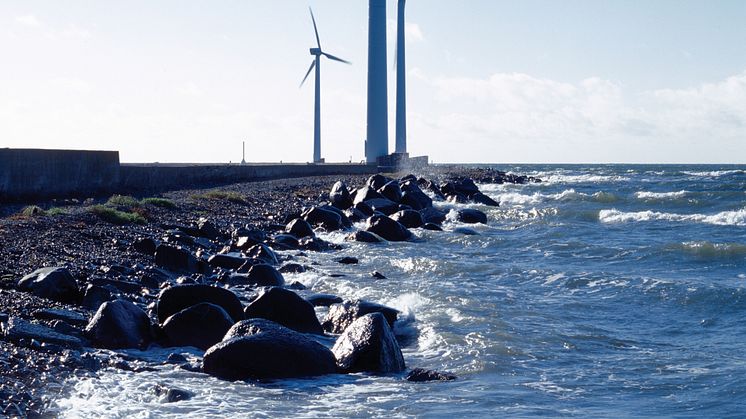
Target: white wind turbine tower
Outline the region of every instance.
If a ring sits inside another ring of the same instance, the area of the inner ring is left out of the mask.
[[[320,144],[320,136],[321,138],[320,126],[320,59],[322,55],[332,60],[348,64],[352,64],[350,62],[327,53],[323,52],[321,46],[318,32],[314,16],[311,8],[309,7],[318,47],[310,49],[310,54],[315,57],[301,83],[301,87],[315,66],[315,93],[314,116],[314,150],[313,159],[314,163],[320,163],[324,161],[321,159]]]

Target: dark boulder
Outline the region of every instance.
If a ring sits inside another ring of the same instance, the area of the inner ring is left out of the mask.
[[[245,258],[223,254],[217,254],[212,256],[207,260],[208,264],[214,268],[221,268],[235,270],[242,266],[246,262]]]
[[[464,195],[460,193],[453,193],[451,194],[447,194],[446,196],[446,200],[450,203],[452,203],[465,204],[470,202],[467,196]]]
[[[340,216],[341,221],[344,228],[348,228],[352,226],[352,223],[345,213],[345,211],[339,209],[333,206],[329,205],[322,205],[317,208],[324,210],[330,211],[335,213]]]
[[[470,228],[464,227],[458,227],[453,229],[453,232],[456,233],[466,235],[478,235],[480,234],[476,231]]]
[[[442,229],[439,225],[432,223],[426,223],[421,227],[424,229],[432,231],[442,231]]]
[[[479,203],[484,205],[496,207],[499,207],[499,203],[493,199],[486,195],[480,192],[474,194],[469,198],[474,202]]]
[[[401,350],[389,325],[381,313],[372,313],[361,317],[354,321],[337,340],[332,350],[337,361],[338,368],[344,372],[359,372],[390,373],[402,371],[406,368]]]
[[[103,303],[85,328],[86,337],[97,347],[109,349],[125,349],[132,348],[143,349],[147,347],[151,340],[151,328],[149,316],[140,308],[127,300],[116,300]]]
[[[109,290],[101,286],[90,284],[85,288],[82,301],[82,305],[87,308],[91,310],[97,310],[104,302],[112,300],[113,298]]]
[[[253,246],[264,242],[267,238],[266,234],[263,230],[255,229],[251,229],[242,227],[233,231],[233,236],[235,240],[235,247],[241,250],[246,250]]]
[[[374,215],[367,220],[366,229],[368,231],[374,233],[383,238],[389,241],[405,241],[411,238],[412,234],[408,229],[398,222],[386,216]]]
[[[399,311],[393,308],[363,300],[356,300],[354,301],[345,301],[344,303],[331,306],[323,322],[323,327],[326,332],[337,334],[341,333],[358,318],[364,315],[372,313],[382,313],[392,328],[398,316]]]
[[[280,273],[301,273],[306,272],[307,268],[303,265],[296,263],[288,263],[284,265],[278,270]]]
[[[309,337],[272,322],[258,319],[251,319],[236,324],[226,335],[227,339],[208,349],[203,358],[203,372],[227,380],[271,379],[315,376],[336,373],[335,357],[329,349]]]
[[[234,274],[229,277],[228,282],[231,285],[273,286],[283,286],[285,283],[284,278],[280,272],[272,266],[267,264],[257,264],[249,267],[248,272],[244,274]]]
[[[48,344],[58,345],[63,347],[75,349],[81,349],[82,345],[82,341],[77,337],[66,333],[61,333],[46,326],[29,322],[20,318],[11,316],[7,321],[2,323],[2,338],[8,341],[34,340]]]
[[[478,188],[474,182],[471,178],[461,178],[463,179],[458,179],[452,182],[454,188],[457,192],[470,197],[475,194],[480,192]]]
[[[162,322],[172,315],[184,309],[197,304],[205,302],[215,304],[221,307],[231,316],[234,321],[238,321],[243,319],[243,308],[241,303],[237,296],[229,290],[222,288],[201,284],[194,284],[192,285],[185,285],[173,286],[165,289],[160,293],[157,303],[157,317],[159,322]]]
[[[366,185],[373,188],[373,189],[377,190],[383,187],[388,182],[393,180],[380,174],[373,175],[366,181]]]
[[[306,297],[306,300],[314,306],[330,306],[334,304],[342,303],[343,301],[341,297],[335,295],[329,294],[313,294]]]
[[[446,372],[440,372],[432,370],[428,370],[420,368],[415,368],[406,375],[406,380],[413,382],[441,381],[446,381],[455,380],[457,377],[453,374]]]
[[[199,218],[197,225],[197,230],[196,232],[198,236],[213,240],[219,239],[222,235],[216,227],[214,223],[205,218]]]
[[[385,198],[376,198],[365,201],[374,211],[377,211],[387,215],[391,215],[399,210],[399,204],[395,202]]]
[[[321,252],[331,250],[338,250],[340,247],[337,245],[323,240],[317,237],[306,237],[299,240],[299,247],[304,250],[317,252]]]
[[[272,246],[277,249],[292,250],[297,250],[300,246],[298,238],[290,234],[277,234],[272,239]]]
[[[343,228],[342,219],[340,215],[333,211],[323,209],[315,207],[305,212],[304,217],[305,220],[312,225],[318,226],[328,231],[335,231]]]
[[[200,303],[184,309],[170,316],[163,322],[162,327],[172,346],[192,346],[205,350],[221,341],[226,332],[230,329],[234,322],[230,315],[222,307],[209,303]]]
[[[335,260],[339,263],[342,264],[358,264],[359,262],[358,258],[347,256]]]
[[[30,292],[37,296],[61,302],[69,303],[77,301],[80,295],[77,283],[75,279],[67,268],[59,267],[40,268],[19,280],[17,286],[19,290]]]
[[[369,216],[356,208],[352,207],[345,210],[345,216],[352,222],[356,222],[361,221],[365,219]],[[371,216],[372,214],[372,209],[371,211]]]
[[[353,204],[351,196],[347,187],[344,182],[338,181],[333,186],[329,194],[329,199],[332,205],[339,209],[344,210],[350,208]]]
[[[348,240],[369,243],[379,243],[383,241],[381,237],[376,234],[364,230],[360,230],[352,233],[348,236]]]
[[[279,263],[277,256],[273,250],[266,245],[262,244],[257,244],[247,249],[246,254],[249,258],[261,260],[265,263],[272,265],[276,265]]]
[[[375,271],[371,273],[371,276],[376,279],[387,279],[387,277],[381,273],[377,271]]]
[[[445,221],[447,217],[446,213],[438,209],[433,207],[428,207],[430,208],[425,208],[420,211],[420,215],[421,214],[425,223],[431,223],[439,225]]]
[[[161,403],[171,403],[188,400],[192,398],[194,394],[186,390],[181,389],[172,387],[170,388],[164,385],[160,385],[156,384],[153,390],[154,394],[158,397]]]
[[[404,226],[408,228],[418,228],[424,225],[424,221],[420,213],[414,210],[404,210],[396,213],[391,216],[392,219],[400,223]]]
[[[371,216],[374,214],[374,210],[366,203],[361,201],[361,202],[356,203],[353,208],[359,211],[364,214],[365,214],[366,218]]]
[[[305,300],[294,292],[283,288],[274,287],[267,290],[260,295],[246,307],[244,313],[246,318],[262,318],[267,319],[299,332],[306,333],[323,334],[323,330],[317,318],[312,304]]]
[[[401,202],[402,196],[402,190],[399,185],[398,181],[390,181],[377,191],[386,198],[397,203]]]
[[[384,197],[375,189],[369,186],[366,186],[361,188],[356,191],[354,196],[353,203],[356,204],[367,201],[373,199],[380,199]]]
[[[199,272],[198,260],[187,250],[181,248],[163,244],[162,244],[157,247],[155,254],[155,263],[160,266],[173,271],[193,273]]]
[[[473,224],[478,223],[487,224],[487,218],[486,214],[478,210],[469,208],[467,209],[459,209],[457,212],[457,220],[464,223]]]
[[[297,218],[289,222],[285,229],[286,232],[298,238],[310,236],[315,236],[312,226],[305,220],[301,218]]]
[[[132,246],[133,250],[143,254],[151,255],[151,256],[155,254],[158,243],[154,239],[150,238],[138,238],[133,242]]]

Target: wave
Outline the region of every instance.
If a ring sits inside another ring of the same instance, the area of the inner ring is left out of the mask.
[[[549,173],[543,176],[538,176],[543,182],[552,183],[609,183],[630,181],[629,177],[617,175],[597,175],[593,174],[571,175],[553,174]]]
[[[705,177],[717,177],[730,175],[737,174],[745,174],[746,171],[741,169],[734,170],[709,171],[682,171],[682,173],[690,176]]]
[[[606,223],[653,221],[692,222],[696,222],[717,225],[742,226],[746,226],[746,208],[734,211],[725,211],[715,214],[710,215],[700,214],[687,214],[667,213],[652,211],[624,212],[614,209],[601,210],[599,213],[599,221]]]
[[[590,195],[582,192],[578,192],[574,189],[567,189],[563,191],[555,194],[543,194],[538,192],[528,195],[515,192],[508,192],[495,195],[492,197],[502,204],[525,205],[533,205],[548,201],[579,201],[614,202],[619,199],[613,194],[606,192],[600,191]]]
[[[698,258],[707,260],[738,257],[746,257],[746,244],[732,243],[714,243],[706,241],[691,241],[672,245],[667,248],[692,255]]]
[[[691,192],[684,190],[673,192],[656,192],[640,191],[635,193],[635,197],[642,200],[657,200],[678,199],[682,198]]]

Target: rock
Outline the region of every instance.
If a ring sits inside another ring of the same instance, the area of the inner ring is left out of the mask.
[[[197,223],[197,232],[199,236],[212,240],[219,239],[222,235],[216,227],[214,223],[205,218],[200,218]]]
[[[456,180],[452,182],[456,191],[457,192],[470,197],[475,194],[480,192],[478,188],[474,182],[471,178],[462,178]]]
[[[277,234],[272,239],[272,243],[273,247],[286,250],[294,250],[300,248],[299,241],[295,236],[288,234]]]
[[[354,197],[353,202],[355,206],[359,203],[371,200],[372,199],[379,199],[384,198],[377,190],[369,186],[365,186],[357,190]]]
[[[302,298],[292,291],[276,287],[272,287],[263,293],[245,308],[244,313],[246,318],[262,318],[267,319],[299,332],[306,333],[323,334],[323,330],[317,318],[312,304]]]
[[[38,310],[33,313],[33,317],[44,320],[61,320],[70,324],[71,325],[75,325],[82,326],[88,324],[88,319],[84,315],[70,310],[50,308]]]
[[[344,303],[331,306],[322,324],[325,331],[336,334],[341,333],[358,318],[371,313],[382,313],[392,328],[398,316],[399,311],[393,308],[363,300],[356,300],[354,301],[345,301]]]
[[[353,208],[359,211],[364,214],[366,218],[372,216],[374,213],[373,209],[366,203],[361,201],[361,202],[356,203]]]
[[[450,194],[446,195],[446,199],[449,203],[453,203],[464,204],[468,203],[469,201],[468,197],[460,193],[452,193],[454,194]]]
[[[157,247],[155,255],[155,263],[158,265],[173,271],[181,272],[194,273],[199,272],[197,260],[190,252],[184,249],[163,244],[162,244]]]
[[[371,273],[371,276],[376,279],[387,279],[387,277],[380,273],[381,272],[375,271]]]
[[[96,347],[111,349],[125,349],[132,348],[143,349],[147,347],[151,339],[150,320],[147,314],[135,304],[125,300],[116,300],[103,303],[85,328],[85,334]]]
[[[272,266],[265,264],[259,264],[255,265],[252,265],[245,274],[234,274],[229,277],[228,283],[232,285],[272,286],[283,286],[285,283],[284,278],[280,272]]]
[[[412,234],[406,227],[386,216],[374,215],[367,220],[366,229],[368,231],[374,233],[383,238],[389,241],[405,241],[411,238]]]
[[[431,370],[427,370],[420,368],[415,368],[406,375],[406,380],[413,382],[440,381],[444,381],[455,380],[457,377],[453,374],[445,372],[440,372]]]
[[[288,223],[285,229],[286,232],[298,238],[310,236],[311,237],[315,236],[312,226],[305,220],[301,218],[296,218]]]
[[[268,264],[273,265],[277,265],[279,262],[276,253],[271,249],[267,246],[263,244],[257,244],[247,249],[246,254],[249,258],[258,259]]]
[[[487,224],[487,218],[486,214],[478,210],[474,209],[459,209],[457,212],[457,217],[458,221],[470,224],[478,223]]]
[[[411,174],[406,175],[400,179],[400,182],[413,181],[417,182],[417,177],[413,174],[409,173]]]
[[[372,313],[363,316],[354,321],[337,340],[332,350],[337,361],[338,368],[344,372],[362,372],[385,373],[400,372],[406,368],[401,350],[389,325],[381,313]]]
[[[247,259],[241,257],[228,255],[224,254],[217,254],[209,257],[208,261],[207,259],[208,264],[214,268],[220,268],[232,270],[235,270],[242,266],[247,260]]]
[[[2,331],[4,339],[10,341],[18,341],[22,339],[33,340],[49,344],[57,345],[68,348],[79,349],[82,347],[82,342],[79,338],[67,334],[63,334],[43,325],[31,323],[20,318],[11,316],[6,322],[2,323]]]
[[[306,300],[314,306],[330,306],[334,304],[341,303],[343,302],[342,298],[338,296],[330,294],[313,294],[306,297]]]
[[[312,225],[316,225],[328,231],[333,231],[341,229],[343,226],[341,216],[335,212],[314,207],[307,211],[304,215],[305,220]]]
[[[338,181],[333,186],[329,194],[329,199],[332,205],[342,210],[345,210],[351,207],[353,203],[351,196],[347,187],[345,183]]]
[[[283,273],[301,273],[306,272],[307,268],[304,266],[300,264],[296,263],[288,263],[279,268],[278,272]]]
[[[19,290],[30,292],[37,296],[50,299],[56,301],[69,303],[77,301],[79,297],[79,291],[77,283],[68,269],[63,267],[50,267],[38,269],[19,280],[17,285]]]
[[[342,264],[358,264],[359,262],[358,258],[347,256],[337,259],[336,262]]]
[[[170,353],[167,358],[166,363],[171,364],[184,364],[188,362],[188,360],[184,355],[176,353]]]
[[[227,380],[270,379],[314,376],[335,373],[336,367],[334,355],[328,348],[306,336],[270,321],[259,319],[251,319],[237,323],[227,332],[225,340],[208,349],[203,358],[203,372]]]
[[[113,298],[109,290],[101,286],[89,284],[85,289],[82,301],[82,305],[87,308],[91,310],[97,310],[104,302],[112,300]]]
[[[215,304],[223,308],[231,317],[235,321],[239,321],[243,319],[243,307],[237,296],[229,290],[222,288],[200,284],[184,285],[174,286],[164,289],[159,295],[156,308],[158,321],[162,323],[170,316],[184,309],[197,304],[205,302]]]
[[[267,238],[266,234],[264,231],[256,229],[239,228],[232,233],[235,239],[235,248],[242,250],[246,250],[255,245],[263,243]]]
[[[156,384],[153,390],[155,395],[161,399],[158,400],[162,403],[172,403],[191,399],[195,395],[188,391],[182,389],[176,388],[170,388],[164,385]]]
[[[379,236],[373,233],[364,230],[360,230],[353,233],[348,236],[349,240],[368,243],[378,243],[383,242],[383,239]]]
[[[432,199],[423,192],[415,182],[409,181],[403,184],[402,187],[403,194],[400,203],[407,205],[416,210],[420,210],[425,208],[432,207]]]
[[[470,197],[470,199],[474,202],[489,206],[498,207],[499,207],[499,203],[493,199],[486,195],[480,192],[477,192]]]
[[[294,281],[288,285],[287,286],[288,289],[295,290],[306,290],[307,288],[305,285],[298,281]]]
[[[352,222],[356,222],[361,221],[365,219],[369,216],[364,213],[356,208],[352,207],[345,210],[345,214],[348,219]]]
[[[384,197],[394,202],[399,203],[402,198],[402,191],[397,181],[390,181],[383,186],[377,191]]]
[[[300,248],[304,250],[310,251],[321,252],[323,251],[339,249],[339,246],[328,242],[321,239],[317,237],[305,237],[299,241]]]
[[[425,224],[423,219],[421,215],[418,211],[412,210],[405,210],[401,211],[398,211],[390,217],[401,224],[405,227],[410,228],[419,228]]]
[[[230,315],[222,307],[209,303],[200,303],[184,309],[168,317],[161,325],[172,346],[192,346],[205,350],[221,341],[226,332],[230,329],[234,322]]]
[[[453,232],[456,233],[466,235],[478,235],[480,234],[476,231],[470,228],[462,227],[458,227],[453,229]]]
[[[132,246],[133,250],[143,254],[150,255],[154,255],[156,251],[158,244],[154,239],[150,238],[138,238],[133,242]]]
[[[373,188],[373,189],[377,190],[383,187],[387,183],[393,180],[380,174],[374,174],[366,181],[366,185]]]
[[[421,214],[425,223],[430,223],[438,225],[442,224],[446,220],[447,216],[445,212],[433,207],[428,207],[430,208],[425,208],[420,211],[420,215]]]
[[[442,228],[439,226],[435,224],[431,223],[426,223],[421,227],[424,229],[434,231],[442,231]]]
[[[377,211],[387,215],[391,215],[399,210],[399,204],[393,201],[389,200],[385,198],[377,198],[364,201],[375,211]]]
[[[350,220],[346,215],[344,211],[330,205],[322,205],[317,208],[324,210],[333,212],[340,216],[343,228],[348,228],[352,226],[352,222]]]

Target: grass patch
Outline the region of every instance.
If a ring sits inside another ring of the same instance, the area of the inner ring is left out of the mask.
[[[46,215],[51,216],[56,216],[69,214],[69,210],[66,209],[61,207],[53,207],[46,211]]]
[[[110,206],[131,208],[139,206],[139,202],[133,196],[116,195],[111,196],[106,203],[106,205]]]
[[[191,198],[196,199],[205,199],[222,200],[226,200],[230,202],[239,203],[246,203],[245,198],[240,194],[236,192],[231,191],[217,190],[213,190],[200,194],[192,195]]]
[[[89,207],[89,211],[105,221],[116,225],[135,224],[146,224],[146,219],[140,214],[133,212],[128,212],[122,211],[103,205],[96,205]]]
[[[140,205],[149,205],[163,208],[167,208],[171,209],[176,207],[176,204],[172,200],[164,198],[154,197],[148,197],[150,198],[145,198],[140,201]]]
[[[31,205],[23,208],[22,212],[21,210],[21,215],[25,217],[30,217],[41,216],[46,215],[46,211],[45,211],[40,207],[35,205]]]

